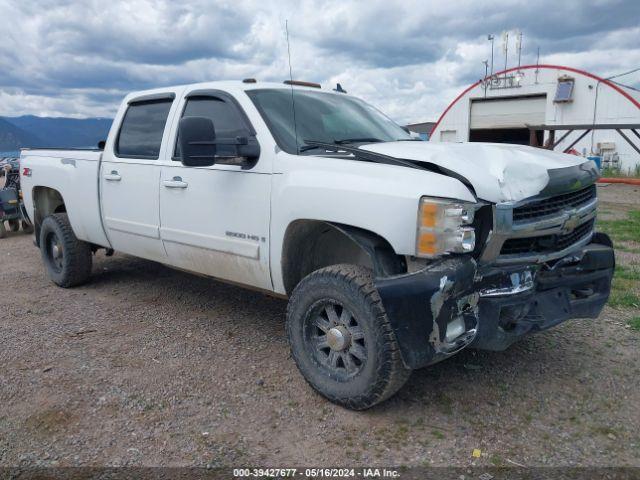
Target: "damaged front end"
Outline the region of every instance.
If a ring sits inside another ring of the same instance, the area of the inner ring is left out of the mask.
[[[399,345],[404,362],[411,369],[419,368],[441,360],[459,351],[474,340],[479,324],[478,302],[479,294],[474,289],[474,280],[478,264],[471,258],[456,257],[439,261],[416,273],[377,279],[376,285]]]
[[[596,318],[608,300],[615,262],[610,239],[605,234],[594,234],[592,242],[564,257],[547,263],[505,266],[481,266],[471,255],[442,259],[417,272],[388,278],[377,278],[376,284],[399,345],[404,362],[408,368],[416,369],[438,362],[468,346],[482,349],[503,350],[524,335],[544,330],[572,318]]]
[[[473,226],[476,232],[476,247],[473,253],[442,257],[402,275],[376,278],[376,285],[396,336],[406,367],[416,369],[437,362],[466,347],[494,350],[504,350],[524,335],[547,329],[571,318],[596,318],[608,300],[615,263],[613,244],[607,235],[594,232],[598,198],[595,183],[598,173],[591,161],[579,165],[548,170],[548,183],[536,196],[486,205],[477,210]]]

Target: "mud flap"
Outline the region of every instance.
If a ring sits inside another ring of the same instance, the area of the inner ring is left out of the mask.
[[[442,261],[416,273],[386,278],[377,278],[375,283],[398,342],[403,360],[408,368],[417,369],[439,361],[458,351],[472,341],[478,324],[477,295],[473,291],[474,279],[477,266],[472,258],[450,258]],[[464,321],[464,331],[459,337],[447,339],[447,327],[452,320]]]

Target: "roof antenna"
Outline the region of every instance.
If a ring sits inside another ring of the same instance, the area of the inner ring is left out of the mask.
[[[299,155],[300,153],[298,138],[296,117],[295,102],[294,95],[293,80],[291,63],[290,44],[289,40],[288,23],[288,18],[285,22],[285,27],[287,46],[288,55],[288,59],[290,78],[292,104],[293,118],[295,139],[296,145],[296,154]]]

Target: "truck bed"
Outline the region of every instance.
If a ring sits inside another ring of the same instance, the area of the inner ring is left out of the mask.
[[[102,225],[99,199],[98,178],[102,151],[95,149],[65,149],[48,148],[44,149],[23,149],[20,156],[21,174],[21,184],[26,209],[31,220],[37,221],[33,198],[45,188],[56,190],[63,197],[74,233],[81,240],[108,247],[109,244]],[[25,176],[25,167],[29,173]]]

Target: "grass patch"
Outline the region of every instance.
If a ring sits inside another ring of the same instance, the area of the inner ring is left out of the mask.
[[[615,249],[619,251],[635,254],[640,254],[640,248],[635,248],[627,246],[627,245],[620,244],[615,246]]]
[[[612,237],[614,243],[626,241],[635,242],[640,242],[640,210],[633,210],[628,212],[626,219],[610,220],[598,220],[597,224],[598,230],[602,231]]]
[[[640,210],[632,210],[627,213],[627,218],[615,220],[598,220],[597,229],[611,236],[617,250],[634,253],[640,253]],[[615,269],[609,305],[616,308],[640,308],[640,269],[635,265],[619,265]]]
[[[628,326],[633,330],[640,332],[640,316],[639,316],[631,318],[627,322]]]
[[[639,282],[621,279],[614,276],[612,284],[611,293],[608,304],[612,307],[636,308],[640,308],[640,297],[634,290],[638,290],[639,286]]]
[[[633,268],[635,266],[617,265],[615,271],[615,277],[620,279],[636,281],[640,281],[640,268]]]
[[[640,166],[636,166],[633,170],[629,168],[625,170],[611,168],[609,167],[602,169],[601,176],[605,178],[640,178]]]

